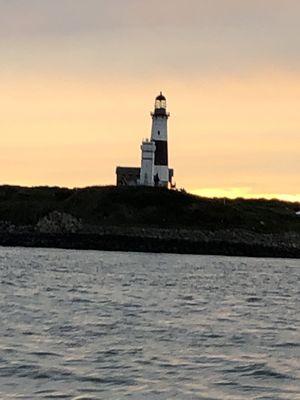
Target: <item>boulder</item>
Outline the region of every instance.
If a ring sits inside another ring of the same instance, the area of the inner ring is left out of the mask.
[[[36,230],[41,233],[54,234],[75,233],[79,232],[82,227],[81,221],[75,217],[69,214],[55,211],[39,220],[36,226]]]

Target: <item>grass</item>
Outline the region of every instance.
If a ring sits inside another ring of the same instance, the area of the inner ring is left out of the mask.
[[[12,186],[0,186],[0,221],[7,221],[17,226],[34,225],[44,216],[55,210],[68,213],[78,218],[82,219],[83,223],[94,225],[133,226],[171,228],[182,228],[206,230],[235,229],[243,229],[260,233],[272,233],[295,232],[300,233],[300,219],[295,213],[300,210],[300,204],[275,200],[248,200],[240,198],[234,200],[210,198],[203,198],[183,192],[163,189],[139,187],[90,187],[82,189],[70,189],[55,187],[37,187],[31,188]]]

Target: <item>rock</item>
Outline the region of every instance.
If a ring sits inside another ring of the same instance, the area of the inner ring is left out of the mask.
[[[14,232],[16,228],[15,225],[14,225],[8,221],[0,221],[0,232],[5,232],[12,233]]]
[[[39,233],[56,234],[71,233],[75,233],[79,232],[82,227],[81,221],[75,217],[69,214],[63,213],[57,211],[55,211],[44,217],[39,220],[36,226],[36,231],[41,232]]]

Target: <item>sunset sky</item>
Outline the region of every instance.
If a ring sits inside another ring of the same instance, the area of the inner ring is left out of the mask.
[[[162,90],[166,96],[171,117],[169,121],[170,163],[174,169],[177,186],[202,195],[217,196],[275,197],[300,201],[300,0],[0,0],[0,184],[79,186],[115,184],[115,166],[138,166],[140,162],[140,142],[150,135],[150,115],[156,95]]]

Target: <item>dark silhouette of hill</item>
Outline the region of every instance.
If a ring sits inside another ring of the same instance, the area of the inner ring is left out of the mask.
[[[182,192],[163,189],[140,187],[90,187],[82,189],[70,189],[54,187],[37,187],[31,188],[11,186],[1,186],[0,191],[0,221],[8,221],[17,226],[24,225],[35,225],[40,219],[53,211],[60,211],[81,219],[84,224],[111,226],[130,226],[166,228],[204,229],[215,230],[240,228],[256,232],[272,233],[293,231],[300,233],[300,218],[295,215],[300,208],[300,204],[274,200],[251,200],[239,198],[234,200],[211,198],[203,198]]]

